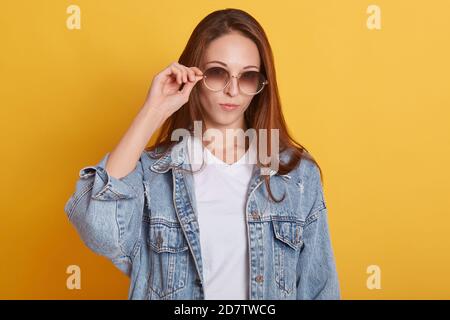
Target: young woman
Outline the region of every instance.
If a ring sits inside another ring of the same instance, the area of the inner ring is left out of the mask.
[[[144,105],[117,146],[96,165],[81,169],[75,192],[66,204],[65,211],[86,245],[95,252],[106,257],[131,278],[129,299],[340,299],[340,290],[327,220],[327,211],[323,194],[321,170],[310,154],[289,135],[281,110],[272,52],[264,30],[254,18],[242,10],[227,9],[209,13],[195,28],[178,62],[174,62],[155,76]],[[157,128],[161,129],[154,145],[146,148]],[[261,150],[265,150],[270,161],[261,161]],[[198,150],[202,151],[200,161],[193,161]],[[246,135],[249,129],[256,135]]]

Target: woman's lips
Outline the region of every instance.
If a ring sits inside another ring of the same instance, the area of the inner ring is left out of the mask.
[[[239,106],[240,105],[232,104],[220,104],[220,105],[223,109],[228,111],[230,110],[234,110],[238,108]]]

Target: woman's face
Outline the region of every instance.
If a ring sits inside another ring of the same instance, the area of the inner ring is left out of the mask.
[[[206,128],[224,129],[229,128],[233,129],[240,128],[245,129],[244,113],[252,100],[253,96],[240,92],[238,85],[238,79],[232,76],[231,81],[227,87],[219,91],[212,91],[207,88],[203,81],[200,83],[199,94],[200,101],[205,115],[205,122]],[[234,32],[218,38],[211,42],[206,49],[200,68],[203,72],[212,67],[221,67],[225,69],[232,75],[236,76],[241,72],[253,70],[260,71],[260,58],[258,48],[254,42],[238,33]],[[238,104],[238,107],[230,110],[225,108],[219,104]]]

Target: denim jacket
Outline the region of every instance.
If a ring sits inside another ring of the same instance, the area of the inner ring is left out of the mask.
[[[98,254],[106,257],[123,272],[131,278],[128,299],[149,299],[154,300],[177,299],[204,299],[204,282],[199,233],[192,174],[179,169],[190,170],[185,145],[186,138],[175,145],[172,151],[157,159],[150,157],[155,155],[155,150],[143,152],[134,170],[124,177],[117,179],[109,175],[105,168],[109,153],[95,166],[81,168],[75,190],[65,205],[64,210],[86,246]],[[277,200],[286,193],[285,199],[279,203],[268,200],[266,187],[260,169],[255,165],[247,193],[245,212],[246,217],[249,255],[249,299],[340,299],[340,290],[329,230],[326,206],[318,168],[312,161],[303,158],[299,165],[285,176],[271,171],[270,183],[273,195]],[[287,156],[285,152],[280,154],[280,162]]]

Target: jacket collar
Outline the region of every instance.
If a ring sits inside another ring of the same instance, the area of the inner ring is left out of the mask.
[[[187,140],[185,136],[181,141],[172,146],[169,150],[166,151],[164,155],[155,161],[150,167],[151,170],[158,173],[166,173],[169,169],[183,166],[183,164],[185,168],[188,164],[184,163],[185,156],[184,151],[186,147]],[[159,152],[159,146],[153,150],[149,152],[152,157],[156,156]]]
[[[183,136],[182,140],[173,145],[162,157],[158,159],[150,166],[150,170],[151,170],[157,173],[164,173],[173,168],[181,168],[185,170],[191,170],[190,162],[184,162],[188,155],[187,148],[187,136]],[[149,152],[151,156],[155,156],[158,154],[159,148],[155,148],[155,149]],[[278,172],[272,169],[269,169],[269,176],[278,175]],[[285,152],[280,154],[280,161],[282,161],[288,156]],[[261,168],[258,167],[258,177],[261,173]],[[282,175],[289,177],[288,175]]]

